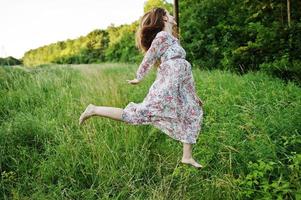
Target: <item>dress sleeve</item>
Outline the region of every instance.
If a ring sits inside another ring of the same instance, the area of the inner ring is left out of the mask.
[[[163,32],[159,33],[158,33],[152,42],[151,45],[145,54],[143,59],[137,70],[136,75],[136,79],[140,80],[138,81],[142,80],[149,71],[157,59],[159,59],[168,46],[168,45],[167,41],[168,37],[167,33]]]

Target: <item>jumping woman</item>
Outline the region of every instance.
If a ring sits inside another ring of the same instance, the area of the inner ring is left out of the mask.
[[[159,129],[170,137],[183,143],[183,156],[180,162],[199,168],[204,167],[196,162],[192,155],[192,144],[195,144],[200,131],[203,118],[203,104],[200,98],[196,95],[195,85],[192,73],[191,64],[185,59],[186,53],[179,43],[178,36],[174,29],[177,25],[173,16],[165,9],[157,7],[143,15],[138,29],[136,33],[136,46],[145,54],[143,59],[137,70],[135,79],[126,81],[130,84],[139,84],[155,63],[157,68],[157,75],[155,81],[151,86],[147,95],[141,103],[130,102],[124,109],[120,108],[93,105],[89,104],[78,120],[80,125],[87,119],[92,116],[101,116],[125,122],[132,125],[145,124],[150,124]]]

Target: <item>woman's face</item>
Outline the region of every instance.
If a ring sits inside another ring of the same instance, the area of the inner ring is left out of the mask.
[[[164,16],[164,18],[166,21],[166,23],[171,23],[169,24],[176,25],[177,24],[174,17],[172,15],[171,16],[167,10],[165,10],[166,12],[166,16]]]

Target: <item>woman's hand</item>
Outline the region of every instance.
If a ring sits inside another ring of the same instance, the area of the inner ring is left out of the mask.
[[[140,81],[135,78],[136,79],[131,80],[127,80],[129,84],[138,84]]]
[[[203,103],[199,97],[197,96],[199,103],[200,106],[203,106]]]

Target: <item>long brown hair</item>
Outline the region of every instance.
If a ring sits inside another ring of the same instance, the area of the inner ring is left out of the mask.
[[[143,54],[148,50],[151,45],[151,44],[157,33],[163,30],[164,26],[163,16],[166,16],[166,12],[164,8],[158,7],[154,7],[154,8],[144,14],[141,18],[139,26],[136,32],[135,40],[136,44],[136,46]],[[177,38],[178,38],[177,26],[175,24],[173,27],[172,35]],[[155,64],[156,67],[158,67],[160,63],[159,59]]]

